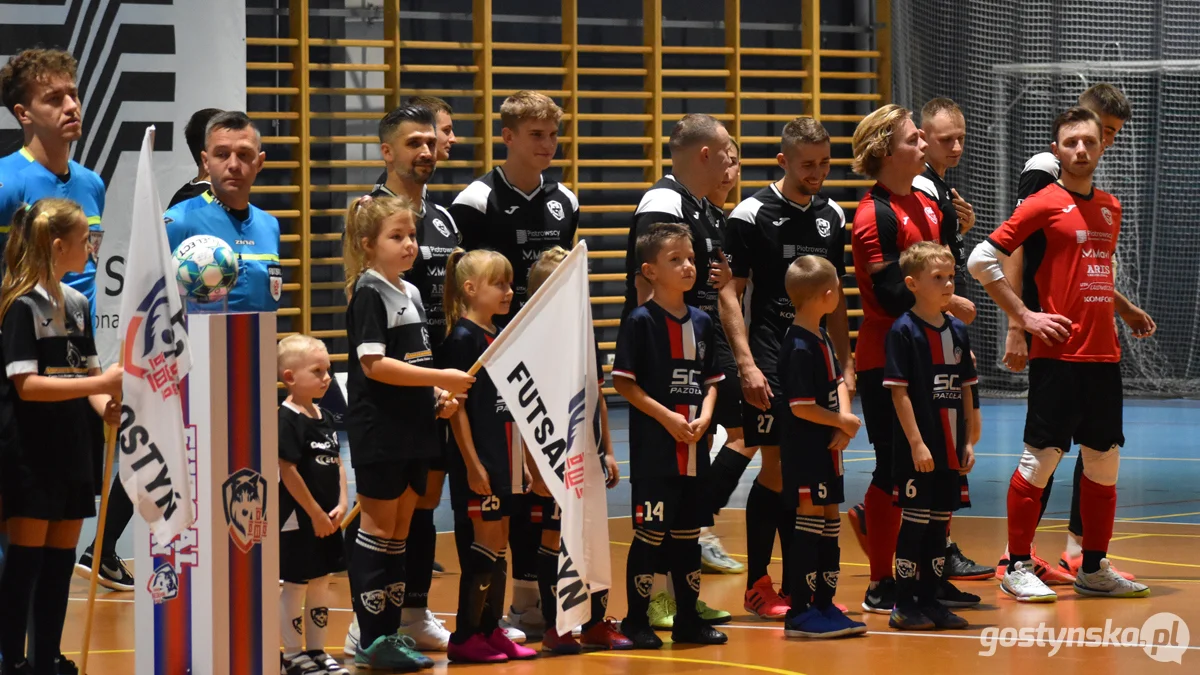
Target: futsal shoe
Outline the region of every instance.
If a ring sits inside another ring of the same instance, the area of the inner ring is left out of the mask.
[[[33,675],[34,671],[32,666],[27,659],[18,663],[12,663],[5,661],[0,664],[0,675]]]
[[[1036,555],[1036,549],[1031,546],[1031,559],[1027,567],[1045,584],[1049,586],[1058,585],[1070,585],[1074,583],[1075,575],[1059,567],[1051,566],[1048,562]],[[1003,581],[1009,565],[1010,554],[1006,547],[1004,555],[998,563],[994,575],[997,580]]]
[[[821,610],[824,615],[831,620],[847,627],[848,631],[847,635],[859,635],[866,634],[868,630],[866,624],[852,619],[846,615],[845,609],[835,603],[826,607]]]
[[[703,573],[710,574],[743,574],[746,570],[745,564],[735,560],[726,553],[720,540],[716,535],[710,533],[700,536],[701,556],[701,568]]]
[[[449,661],[453,663],[471,663],[484,664],[503,663],[508,661],[508,657],[503,653],[493,648],[481,634],[474,634],[462,644],[449,643],[447,652]]]
[[[416,617],[409,621],[402,621],[398,632],[413,639],[416,645],[416,649],[424,651],[443,652],[447,650],[450,634],[441,621],[437,619],[429,609],[425,608],[422,616]],[[411,611],[404,608],[404,612]]]
[[[419,672],[422,668],[422,662],[414,658],[412,649],[404,641],[412,641],[398,634],[379,636],[369,647],[359,649],[355,654],[354,661],[356,668],[378,670],[390,670],[394,672]]]
[[[896,605],[890,613],[888,624],[893,629],[912,631],[923,631],[934,630],[937,625],[918,607],[904,608]]]
[[[556,655],[574,655],[581,653],[581,647],[570,631],[560,637],[555,628],[547,628],[544,632],[542,639],[542,651]]]
[[[767,575],[760,577],[744,594],[744,609],[760,619],[777,620],[785,617],[790,608],[789,604],[784,602],[774,589],[771,578]]]
[[[506,619],[502,617],[498,623],[499,627],[503,630],[507,638],[516,644],[524,644],[527,640],[527,634],[518,628],[517,628]]]
[[[845,636],[851,634],[852,627],[826,614],[814,606],[810,606],[809,608],[786,619],[784,623],[786,638],[830,639]]]
[[[536,606],[529,607],[523,611],[518,611],[515,607],[510,605],[508,618],[511,625],[523,633],[524,638],[520,640],[512,639],[518,644],[522,644],[527,640],[539,640],[547,628],[544,616],[540,608]]]
[[[445,570],[443,566],[438,562],[434,560],[432,567],[432,578],[439,578],[445,574]]]
[[[674,623],[674,619],[677,609],[675,600],[667,592],[663,591],[655,595],[652,599],[647,613],[647,617],[651,627],[656,630],[672,630]]]
[[[1100,561],[1100,568],[1096,572],[1088,573],[1081,570],[1074,583],[1074,591],[1083,596],[1122,598],[1141,598],[1150,596],[1150,589],[1145,585],[1125,578],[1113,569],[1109,560],[1105,558]]]
[[[948,580],[944,579],[937,589],[936,595],[936,599],[943,607],[965,608],[977,606],[981,601],[981,597],[961,590],[956,587]]]
[[[732,615],[727,611],[711,608],[706,603],[701,600],[697,599],[696,604],[696,611],[702,621],[710,626],[714,626],[729,623],[732,619]]]
[[[487,643],[494,649],[502,653],[510,660],[529,660],[537,657],[538,652],[532,649],[516,643],[509,639],[502,628],[497,627],[487,639]]]
[[[852,530],[858,543],[864,554],[869,557],[870,553],[869,548],[869,541],[867,537],[867,522],[865,516],[865,504],[860,503],[847,510],[847,516]]]
[[[937,630],[960,630],[969,627],[969,622],[964,618],[955,614],[938,602],[921,606],[920,610],[933,624]]]
[[[355,656],[359,646],[360,636],[360,632],[357,617],[353,616],[345,639],[343,651],[344,655],[351,658]]]
[[[1001,590],[1020,602],[1028,602],[1043,603],[1054,602],[1058,599],[1056,593],[1047,586],[1023,560],[1012,565],[1012,569],[1005,574],[1001,582]]]
[[[1075,578],[1078,576],[1082,563],[1083,558],[1082,554],[1072,557],[1064,551],[1056,569]],[[1115,566],[1110,564],[1110,569],[1129,581],[1134,581],[1136,578],[1134,574],[1119,570]]]
[[[613,619],[606,619],[596,623],[581,634],[581,645],[584,649],[607,650],[628,650],[634,648],[634,642],[621,633],[619,627]]]
[[[633,623],[627,618],[620,623],[620,632],[633,643],[632,649],[641,649],[654,650],[661,649],[663,642],[655,633],[648,623]]]
[[[64,655],[60,654],[55,660],[55,669],[56,675],[79,675],[79,670],[76,663],[66,658]]]
[[[699,622],[691,626],[676,626],[672,631],[672,642],[676,644],[722,645],[728,641],[728,636],[705,623]]]
[[[314,650],[305,652],[311,658],[313,662],[319,666],[326,675],[349,675],[349,670],[344,667],[341,662],[337,660],[322,650]]]
[[[951,543],[948,547],[946,554],[945,567],[945,577],[951,580],[983,580],[993,576],[996,570],[976,563],[962,553],[957,543]]]
[[[123,561],[112,552],[105,552],[101,559],[98,580],[99,585],[114,591],[124,592],[133,591],[135,582],[134,578]],[[76,576],[90,580],[93,564],[93,546],[89,546],[80,557],[74,569]]]
[[[881,580],[873,587],[869,587],[865,594],[864,600],[861,606],[864,611],[879,614],[892,614],[895,605],[896,593],[896,583],[893,577],[888,577]]]
[[[283,662],[281,665],[281,675],[324,675],[325,669],[319,665],[306,653],[303,652],[291,658],[283,657]]]

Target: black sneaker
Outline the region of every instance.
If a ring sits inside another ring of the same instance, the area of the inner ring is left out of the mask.
[[[11,664],[8,660],[0,664],[0,675],[33,675],[33,668],[27,659],[19,663]]]
[[[289,659],[285,657],[282,667],[281,675],[323,675],[326,671],[312,659],[308,653],[301,653]]]
[[[434,560],[432,567],[432,574],[433,578],[438,578],[445,574],[445,570],[443,566],[438,562]]]
[[[638,625],[631,624],[627,619],[621,622],[620,631],[626,637],[633,643],[632,649],[636,649],[659,650],[663,645],[662,640],[658,637],[650,626],[648,622]]]
[[[904,608],[897,606],[891,611],[888,624],[892,628],[901,630],[918,631],[932,630],[936,628],[934,622],[917,607]]]
[[[874,588],[868,588],[861,606],[864,611],[880,614],[891,614],[895,605],[896,589],[896,581],[890,577],[882,579]]]
[[[938,603],[934,603],[920,607],[920,612],[933,623],[934,627],[939,630],[958,630],[967,628],[970,624],[966,619],[953,613],[944,606]]]
[[[942,606],[947,607],[962,608],[973,607],[977,605],[981,602],[981,597],[961,590],[956,587],[948,580],[944,579],[937,590],[936,599]]]
[[[79,670],[75,663],[64,656],[60,654],[56,659],[56,671],[57,675],[79,675]]]
[[[990,578],[995,575],[996,568],[980,565],[965,556],[961,551],[957,543],[951,543],[946,551],[945,572],[945,577],[952,580],[982,580]]]
[[[702,622],[691,626],[681,626],[677,623],[672,630],[672,642],[678,644],[723,645],[728,641],[727,635]]]
[[[99,585],[114,591],[127,592],[134,590],[134,578],[122,560],[113,553],[105,553],[100,563],[100,571],[98,579]],[[74,570],[76,575],[86,579],[90,579],[93,565],[93,547],[89,546],[81,556]]]

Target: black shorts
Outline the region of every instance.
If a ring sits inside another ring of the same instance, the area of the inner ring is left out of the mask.
[[[561,532],[561,510],[556,501],[551,497],[542,497],[534,495],[530,510],[529,520],[533,525],[541,527],[543,531]]]
[[[1100,451],[1124,444],[1122,421],[1123,407],[1123,390],[1119,363],[1083,363],[1046,359],[1035,359],[1030,362],[1028,405],[1024,431],[1024,443],[1039,449],[1054,447],[1068,453],[1072,442]]]
[[[893,503],[900,508],[925,509],[950,512],[957,511],[962,504],[962,490],[961,475],[952,470],[937,470],[930,472],[922,473],[914,471],[905,475],[896,477],[896,483],[893,489]]]
[[[663,478],[631,479],[632,515],[634,527],[664,534],[672,530],[693,530],[714,525],[713,515],[704,491],[706,482],[696,477],[677,476]]]
[[[429,459],[412,459],[388,462],[375,463],[354,467],[357,494],[377,500],[391,500],[399,498],[410,487],[419,495],[424,495],[429,467]]]
[[[91,479],[73,480],[61,476],[47,475],[30,467],[16,464],[10,464],[3,467],[3,518],[8,519],[17,517],[51,521],[81,520],[96,516],[95,488]]]
[[[806,497],[814,505],[840,504],[844,502],[844,469],[842,451],[834,451],[827,448],[814,448],[805,450],[788,452],[781,451],[780,460],[781,464],[784,506],[790,511],[794,511]]]
[[[883,385],[883,368],[857,372],[857,392],[861,402],[864,420],[869,440],[875,450],[876,464],[872,477],[872,484],[886,492],[891,492],[893,486],[892,465],[894,425],[897,421],[891,391]]]
[[[437,419],[437,434],[439,446],[439,451],[437,456],[429,460],[429,471],[446,473],[448,465],[448,453],[455,450],[454,446],[451,442],[451,431],[449,421],[444,419]]]
[[[495,522],[512,515],[514,504],[513,494],[502,494],[480,495],[470,491],[454,490],[452,485],[451,507],[456,517],[464,516],[470,520],[481,520],[487,522]]]
[[[770,410],[764,411],[743,400],[742,407],[745,443],[746,447],[779,446],[778,429],[782,422],[782,417],[791,413],[781,388],[770,375],[766,377],[772,392],[771,405]]]
[[[967,475],[960,475],[960,508],[970,508],[971,504],[968,479]]]
[[[716,339],[717,361],[720,364],[725,377],[717,385],[718,395],[713,414],[713,422],[729,429],[743,428],[742,407],[742,393],[737,364],[730,347],[723,339]]]
[[[288,529],[280,532],[279,556],[280,566],[280,580],[291,583],[304,583],[331,574],[346,571],[344,544],[340,531],[326,537],[317,538],[313,530],[311,521],[305,514],[296,513],[294,523],[290,517],[282,526]]]

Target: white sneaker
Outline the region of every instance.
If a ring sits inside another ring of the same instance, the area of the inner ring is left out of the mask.
[[[511,624],[506,618],[501,618],[498,623],[499,627],[503,630],[506,637],[515,644],[524,644],[528,638],[525,633]]]
[[[360,630],[356,616],[353,617],[345,639],[343,651],[344,655],[348,657],[354,657],[359,646],[360,634]]]
[[[1125,598],[1135,598],[1146,597],[1150,595],[1150,589],[1146,585],[1126,579],[1113,569],[1109,560],[1105,558],[1100,561],[1100,569],[1092,573],[1087,573],[1080,570],[1076,577],[1074,584],[1075,593],[1086,596]]]
[[[422,617],[412,621],[401,624],[398,632],[403,635],[407,635],[415,641],[417,650],[424,652],[446,652],[450,633],[444,626],[442,622],[435,617],[431,611],[426,608]]]
[[[1001,590],[1020,602],[1055,602],[1057,598],[1056,593],[1047,586],[1026,562],[1022,561],[1014,564],[1012,570],[1005,573],[1001,581]]]
[[[514,607],[510,606],[508,618],[512,625],[520,630],[530,639],[537,640],[544,634],[546,627],[545,619],[540,608],[536,606],[528,608],[523,611],[517,611]]]

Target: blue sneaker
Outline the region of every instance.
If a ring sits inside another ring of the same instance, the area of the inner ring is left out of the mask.
[[[842,623],[832,620],[815,607],[810,606],[806,611],[785,619],[785,636],[791,638],[804,638],[823,639],[840,637],[849,634],[850,627]]]
[[[418,672],[423,668],[423,662],[413,657],[415,653],[404,641],[407,637],[393,634],[381,636],[368,647],[357,650],[354,660],[355,666],[360,669],[385,670],[404,673],[409,672]]]
[[[853,620],[844,613],[836,605],[832,604],[821,610],[824,616],[836,625],[840,625],[847,631],[844,635],[859,635],[866,634],[868,629],[865,623]]]

